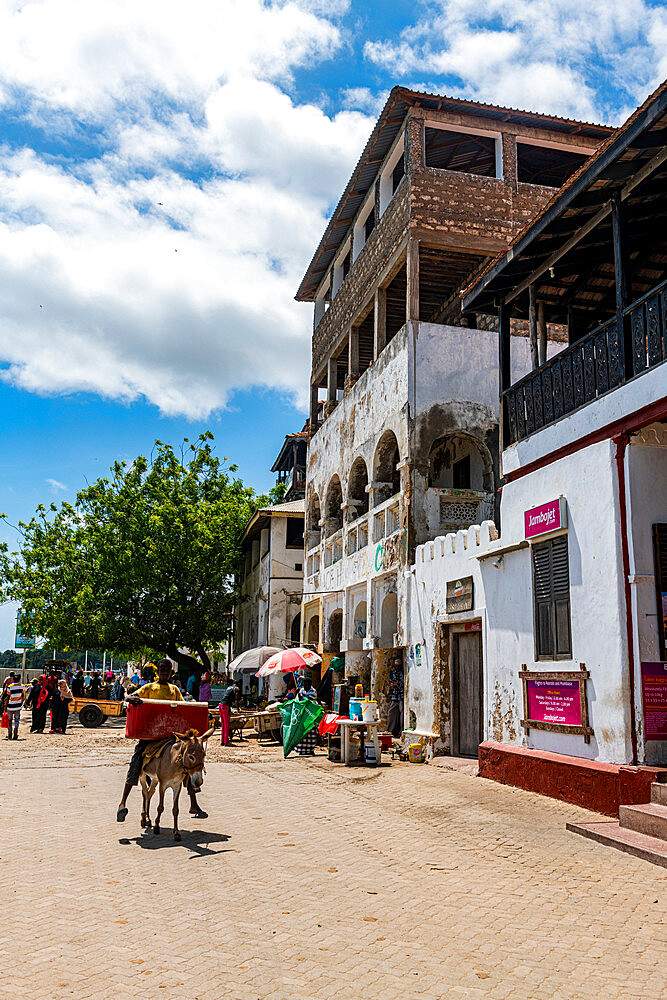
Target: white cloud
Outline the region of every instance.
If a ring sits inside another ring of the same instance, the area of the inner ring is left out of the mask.
[[[202,418],[226,402],[231,391],[256,385],[290,393],[306,406],[311,318],[307,308],[292,301],[298,283],[324,228],[332,199],[338,197],[373,123],[359,110],[345,110],[331,118],[313,104],[294,102],[281,88],[297,66],[334,55],[340,43],[339,29],[320,3],[300,2],[264,4],[254,0],[201,0],[195,5],[172,2],[39,0],[4,5],[0,18],[0,92],[64,137],[82,120],[92,122],[101,153],[79,163],[49,159],[29,149],[0,149],[0,378],[38,394],[88,391],[119,400],[147,399],[166,413]]]
[[[576,0],[488,0],[481,6],[477,0],[435,0],[426,3],[421,19],[401,32],[397,39],[367,41],[364,51],[368,60],[401,78],[418,72],[434,79],[443,78],[433,86],[439,91],[455,88],[474,99],[568,116],[599,120],[621,117],[623,109],[600,97],[600,82],[606,78],[617,87],[624,85],[637,102],[664,77],[665,57],[664,35],[667,16],[664,9],[645,0],[589,0],[583,4]]]
[[[63,492],[67,491],[68,487],[64,484],[57,480],[52,478],[46,478],[45,482],[51,487],[54,492]]]

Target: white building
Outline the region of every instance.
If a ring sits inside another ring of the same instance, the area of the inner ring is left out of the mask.
[[[384,718],[390,661],[411,647],[406,599],[409,583],[405,576],[418,545],[447,531],[496,517],[499,476],[497,334],[474,310],[461,315],[458,291],[496,251],[502,250],[554,193],[554,186],[577,168],[610,132],[601,127],[415,93],[394,88],[307,271],[297,297],[314,303],[313,359],[306,495],[306,553],[302,637],[322,651],[325,665],[342,653],[347,676],[359,674],[378,700]],[[530,344],[520,321],[513,337],[513,374],[517,379],[530,370]],[[407,705],[412,706],[409,672],[406,679]],[[432,737],[434,724],[424,718],[425,731]]]
[[[516,747],[532,748],[548,791],[561,763],[571,758],[622,765],[667,764],[667,402],[666,163],[664,142],[667,90],[664,85],[599,150],[462,298],[464,311],[499,312],[502,421],[500,535],[491,522],[418,546],[410,575],[408,689],[407,709],[443,751],[473,753],[476,740],[490,741],[488,775],[522,784]],[[549,321],[568,324],[568,346],[517,382],[509,316],[529,318],[532,336],[540,304]]]
[[[255,646],[268,645],[280,647],[299,641],[303,572],[303,538],[304,504],[303,499],[259,509],[255,512],[245,529],[242,540],[244,563],[240,584],[240,594],[235,633],[235,655]]]

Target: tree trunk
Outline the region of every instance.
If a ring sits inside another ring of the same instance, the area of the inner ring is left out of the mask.
[[[203,670],[210,668],[210,661],[207,656],[201,661],[195,657],[178,649],[174,642],[168,643],[166,652],[169,657],[174,660],[180,665],[186,666],[192,669],[198,679],[199,679]]]

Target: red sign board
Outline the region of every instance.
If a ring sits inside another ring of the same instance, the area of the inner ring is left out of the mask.
[[[578,726],[582,726],[580,683],[578,679],[570,681],[526,680],[528,700],[528,718],[534,721]]]
[[[525,532],[525,538],[531,538],[567,527],[566,512],[566,502],[564,496],[524,512]]]
[[[667,740],[667,662],[641,662],[642,689],[644,716],[644,736],[646,740]]]
[[[482,631],[482,622],[470,622],[465,624],[465,631],[467,632]]]

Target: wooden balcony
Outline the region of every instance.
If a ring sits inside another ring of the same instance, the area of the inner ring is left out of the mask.
[[[667,280],[624,309],[622,330],[615,318],[596,328],[503,392],[504,432],[504,446],[521,440],[657,366],[667,360]]]

